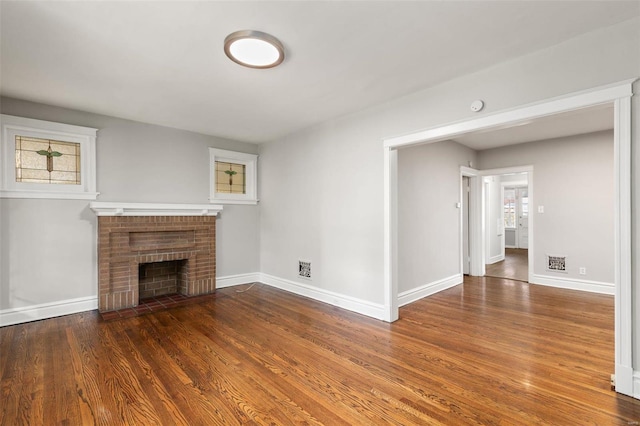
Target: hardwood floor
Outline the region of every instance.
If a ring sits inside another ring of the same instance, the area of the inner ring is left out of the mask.
[[[505,251],[505,260],[492,264],[486,265],[485,276],[510,279],[528,282],[528,250],[524,249],[513,249],[507,248]]]
[[[627,425],[640,421],[640,401],[614,393],[609,389],[609,376],[613,369],[613,297],[488,278],[467,278],[463,284],[401,308],[401,319],[391,325],[259,284],[241,294],[234,287],[218,290],[218,297],[193,305],[105,322],[94,311],[0,329],[1,425],[65,424],[70,425],[127,425],[298,424],[353,425],[390,424]]]

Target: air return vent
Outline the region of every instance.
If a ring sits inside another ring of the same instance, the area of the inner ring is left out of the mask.
[[[559,256],[547,255],[547,270],[557,272],[566,272],[566,256]]]
[[[305,261],[299,260],[299,276],[304,278],[311,279],[311,262],[309,261]]]

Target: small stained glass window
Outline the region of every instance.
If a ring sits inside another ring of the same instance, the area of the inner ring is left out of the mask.
[[[216,193],[235,194],[246,194],[246,168],[245,164],[241,164],[219,161],[215,161],[216,185]]]
[[[258,156],[255,154],[251,154],[213,148],[209,148],[210,172],[210,202],[224,204],[257,204],[257,170]]]
[[[67,142],[15,135],[15,152],[16,182],[77,185],[81,184],[80,154],[81,150],[80,143]]]

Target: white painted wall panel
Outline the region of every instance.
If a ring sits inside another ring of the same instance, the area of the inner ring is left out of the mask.
[[[398,292],[402,293],[413,289],[460,273],[460,209],[455,206],[460,202],[460,166],[467,166],[470,161],[476,163],[476,152],[455,142],[446,141],[432,144],[400,149],[398,155],[398,271],[399,275]]]

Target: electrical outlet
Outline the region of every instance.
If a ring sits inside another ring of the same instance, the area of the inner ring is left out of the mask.
[[[582,275],[586,275],[586,268],[584,267],[580,267],[579,270],[579,274]]]

